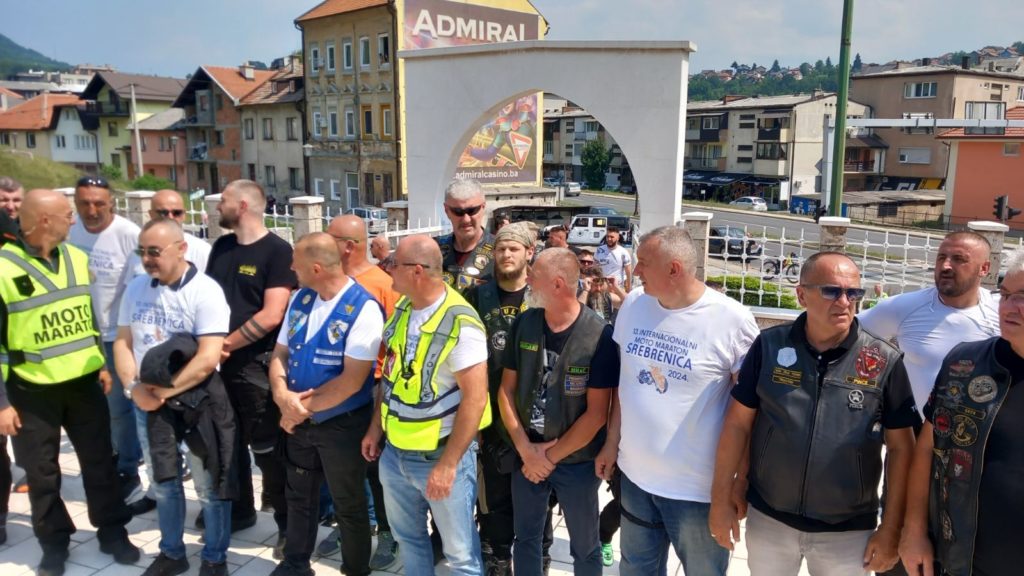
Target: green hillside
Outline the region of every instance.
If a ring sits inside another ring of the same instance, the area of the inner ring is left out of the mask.
[[[53,188],[72,187],[81,175],[79,171],[68,165],[41,158],[31,159],[21,154],[15,154],[4,148],[0,148],[0,176],[9,176],[19,181],[27,191],[36,188]]]
[[[30,69],[53,71],[62,71],[72,69],[71,65],[47,57],[34,50],[22,46],[0,33],[0,79],[6,79],[9,75]]]

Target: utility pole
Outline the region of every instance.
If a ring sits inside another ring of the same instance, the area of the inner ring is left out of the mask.
[[[131,96],[131,120],[134,127],[134,133],[137,162],[137,171],[136,178],[142,177],[144,171],[140,132],[138,122],[136,101],[135,92],[135,83],[130,84]]]
[[[847,105],[849,93],[850,57],[854,0],[844,0],[844,8],[842,24],[840,57],[838,68],[839,72],[835,127],[835,136],[833,149],[829,209],[829,216],[840,216],[843,188],[843,178],[845,162],[846,128]]]

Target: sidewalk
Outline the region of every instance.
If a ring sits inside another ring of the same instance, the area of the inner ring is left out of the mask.
[[[131,541],[142,548],[143,556],[136,566],[125,566],[114,563],[112,557],[99,551],[94,528],[89,524],[78,462],[65,435],[62,439],[60,462],[64,474],[62,491],[68,510],[79,530],[72,537],[70,557],[66,565],[66,576],[138,576],[150,564],[158,552],[159,533],[155,510],[133,519],[128,528]],[[0,576],[26,576],[34,574],[42,553],[31,531],[28,499],[26,494],[12,494],[8,522],[8,543],[0,547]],[[276,540],[276,527],[270,514],[259,513],[257,525],[233,535],[228,555],[229,573],[238,576],[267,576],[275,566],[271,547]],[[200,507],[190,482],[186,486],[188,518],[185,539],[191,566],[187,576],[196,576],[199,570],[200,534],[191,525]],[[550,576],[572,576],[567,530],[562,517],[556,515],[555,543],[551,551],[554,560],[550,572]],[[316,558],[313,566],[318,576],[339,575],[340,555],[336,553],[330,557]],[[745,546],[741,542],[730,564],[729,576],[748,576]],[[670,551],[669,574],[676,576],[684,575],[678,560]],[[603,571],[607,575],[618,575],[618,534],[613,543],[616,549],[616,563]],[[394,566],[375,575],[404,574],[400,560]],[[447,564],[443,563],[435,571],[440,576],[448,576]],[[255,491],[259,493],[260,472],[254,469]],[[611,497],[603,487],[600,492],[602,505]],[[321,527],[318,541],[328,535],[330,528]]]

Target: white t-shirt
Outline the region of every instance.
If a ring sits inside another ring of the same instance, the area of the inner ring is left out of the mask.
[[[437,368],[435,375],[438,391],[436,397],[440,397],[457,386],[455,373],[480,363],[487,361],[488,353],[486,336],[483,331],[474,325],[462,324],[457,342],[443,363]],[[420,328],[438,309],[447,295],[444,294],[429,306],[420,310],[412,309],[408,320],[405,356],[406,366],[413,361],[420,336]],[[454,413],[443,418],[440,434],[442,438],[450,434],[454,425],[455,415]],[[461,397],[461,392],[457,391],[453,393]]]
[[[187,246],[185,259],[194,264],[199,271],[205,272],[207,267],[208,259],[212,248],[211,244],[206,241],[186,232],[184,235]]]
[[[957,343],[983,340],[1000,334],[998,310],[998,297],[985,289],[979,289],[979,305],[964,309],[951,308],[941,302],[935,286],[879,300],[874,307],[859,314],[858,318],[863,328],[884,339],[895,340],[904,355],[904,362],[913,391],[915,402],[919,411],[923,409],[932,390],[942,361]]]
[[[602,244],[597,248],[595,256],[596,262],[601,266],[602,272],[605,277],[613,277],[617,279],[619,286],[624,286],[625,274],[625,267],[632,265],[632,258],[630,252],[620,244],[611,250],[606,244]]]
[[[377,361],[382,336],[384,319],[379,306],[373,301],[369,301],[363,307],[356,319],[347,332],[344,351],[344,355],[355,360],[368,361]],[[345,286],[330,301],[325,301],[318,295],[315,299],[307,320],[305,343],[314,337],[334,310],[342,297],[355,283],[350,278]],[[278,332],[277,344],[288,347],[288,329],[283,329]],[[286,318],[291,318],[295,300],[294,295],[291,300]]]
[[[662,307],[656,298],[646,295],[641,287],[628,294],[620,309],[613,335],[620,348],[621,368],[618,392],[621,410],[621,438],[617,463],[634,483],[650,494],[675,500],[709,503],[718,440],[730,396],[732,374],[738,372],[745,356],[759,329],[751,312],[737,301],[709,288],[698,301],[686,308],[671,310]]]
[[[133,352],[138,370],[147,351],[165,341],[174,333],[187,333],[194,336],[225,335],[229,333],[230,309],[220,285],[202,272],[197,271],[194,276],[177,289],[162,285],[153,286],[151,277],[139,275],[129,283],[121,300],[117,326],[131,327]]]
[[[81,219],[77,219],[69,231],[69,242],[89,254],[89,268],[91,276],[91,295],[97,324],[104,342],[112,342],[116,337],[121,288],[137,274],[145,274],[140,261],[134,254],[138,241],[140,229],[136,224],[118,215],[114,215],[112,223],[98,235],[86,231]]]

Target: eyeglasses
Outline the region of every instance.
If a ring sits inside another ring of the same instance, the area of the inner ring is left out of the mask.
[[[593,265],[595,264],[595,260],[584,260],[582,259],[578,261],[581,266],[588,266]]]
[[[457,208],[446,204],[446,208],[452,212],[456,217],[475,216],[484,206],[483,204],[469,207],[467,208]]]
[[[341,236],[333,234],[327,233],[331,236],[337,240],[346,241],[350,241],[357,244],[361,242],[362,240],[358,238],[346,236]]]
[[[154,258],[160,257],[164,251],[171,247],[180,243],[182,241],[175,241],[170,244],[162,248],[154,247],[137,247],[134,251],[135,254],[141,258],[147,257]]]
[[[87,176],[79,179],[76,184],[76,187],[98,187],[106,189],[110,188],[109,184],[105,178],[99,177],[93,177]]]
[[[1007,292],[999,291],[998,294],[1000,298],[1000,303],[1008,303],[1018,307],[1024,307],[1024,293],[1018,292],[1011,293]]]
[[[410,263],[412,262],[400,263],[395,261],[391,261],[386,263],[386,268],[391,269],[400,266],[410,267],[419,266],[425,269],[430,269],[432,266],[419,263]]]
[[[865,296],[866,290],[861,288],[843,288],[839,286],[829,285],[800,285],[806,288],[813,288],[817,289],[822,297],[827,300],[834,301],[839,299],[841,295],[845,295],[848,301],[853,302],[862,300]]]
[[[172,217],[182,217],[185,213],[185,209],[174,209],[170,210],[164,209],[159,210],[154,210],[155,213],[165,218]]]

